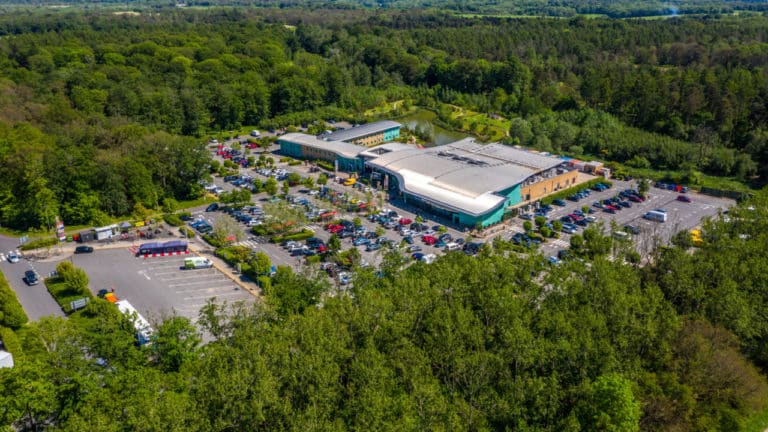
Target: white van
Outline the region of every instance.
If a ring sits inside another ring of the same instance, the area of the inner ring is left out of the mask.
[[[449,242],[445,247],[445,251],[455,251],[461,249],[462,246],[457,243],[453,242]]]
[[[251,136],[254,137],[260,137],[260,131],[256,130],[252,130],[250,133]]]

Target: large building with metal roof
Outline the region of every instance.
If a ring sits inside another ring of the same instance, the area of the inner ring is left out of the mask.
[[[558,158],[500,144],[479,144],[471,137],[460,141],[437,147],[421,149],[400,144],[388,144],[360,152],[359,157],[366,160],[366,167],[392,192],[408,203],[465,226],[486,226],[500,222],[509,209],[533,197],[523,195],[529,185],[547,179],[558,178],[553,189],[567,188],[576,183],[576,173],[569,170],[564,160]]]
[[[346,129],[333,131],[333,132],[321,135],[317,138],[330,141],[340,141],[357,144],[365,146],[373,146],[392,141],[399,138],[402,125],[396,122],[388,120],[384,120],[360,125]]]
[[[450,144],[425,149],[397,142],[368,147],[338,140],[328,140],[300,133],[282,135],[278,140],[283,154],[301,159],[322,160],[334,163],[338,170],[369,174],[373,183],[383,187],[406,203],[447,219],[453,223],[471,227],[492,225],[501,221],[506,213],[519,204],[532,201],[556,191],[576,185],[577,173],[563,159],[498,143],[482,144],[469,137]]]
[[[280,152],[285,155],[299,159],[308,160],[321,160],[334,164],[338,170],[350,172],[361,172],[363,169],[363,160],[358,158],[358,154],[367,149],[365,147],[341,141],[332,141],[320,139],[318,137],[301,133],[289,133],[279,137],[277,141],[280,146]]]

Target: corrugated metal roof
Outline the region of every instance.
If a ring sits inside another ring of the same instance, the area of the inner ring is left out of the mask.
[[[361,152],[367,149],[366,147],[340,141],[327,141],[318,139],[314,136],[301,133],[289,133],[279,137],[277,143],[286,142],[334,152],[338,155],[348,158],[355,158]]]
[[[330,134],[321,136],[325,139],[333,141],[350,141],[370,135],[383,132],[389,129],[403,127],[400,123],[388,120],[384,120],[360,125],[348,129],[335,131]]]
[[[487,213],[500,205],[506,198],[495,194],[521,183],[528,178],[547,169],[553,168],[564,162],[560,159],[541,155],[495,143],[486,145],[477,143],[471,137],[460,141],[442,146],[425,149],[412,148],[391,151],[369,161],[368,165],[390,172],[399,177],[404,191],[417,195],[448,208],[476,216]]]

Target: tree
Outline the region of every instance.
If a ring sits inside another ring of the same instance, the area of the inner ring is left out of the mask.
[[[287,181],[290,186],[294,186],[300,184],[302,180],[300,173],[292,172],[287,176]]]
[[[532,222],[527,220],[523,223],[523,227],[526,232],[531,231],[533,228],[533,224],[531,223]]]
[[[327,248],[330,253],[335,253],[341,250],[341,240],[336,234],[332,234],[329,238],[327,244]]]
[[[289,194],[290,190],[290,185],[288,181],[284,181],[282,184],[281,190],[283,195],[286,196]]]
[[[306,188],[311,189],[314,187],[315,183],[314,177],[308,176],[304,178],[303,177],[302,183]]]
[[[353,218],[352,222],[355,227],[360,227],[362,226],[362,222],[361,218],[357,217],[356,217],[354,218]]]
[[[619,374],[607,374],[599,377],[594,383],[589,390],[587,399],[582,403],[580,416],[581,420],[581,425],[585,430],[618,432],[623,431],[629,432],[638,431],[641,412],[640,405],[635,399],[631,387],[631,382]]]
[[[542,216],[536,216],[534,219],[535,224],[537,228],[540,228],[545,225],[547,221],[546,217]]]
[[[268,195],[273,196],[277,195],[278,189],[278,184],[277,180],[272,177],[270,177],[266,182],[264,186],[264,190],[266,191]]]
[[[643,178],[639,178],[637,181],[637,189],[640,196],[645,197],[650,187],[650,185],[649,181]]]
[[[157,329],[152,342],[153,350],[156,354],[154,360],[164,372],[179,372],[183,366],[193,361],[197,356],[196,352],[201,340],[196,328],[188,318],[175,316],[164,320]]]
[[[252,268],[254,273],[259,276],[269,275],[271,270],[272,265],[269,256],[263,252],[257,252],[253,257],[250,262]]]
[[[59,276],[66,285],[69,292],[76,294],[88,295],[90,294],[88,290],[89,278],[83,269],[75,267],[70,261],[63,261],[57,265],[56,270]]]
[[[233,242],[238,242],[243,240],[245,234],[243,230],[233,218],[225,217],[216,219],[214,223],[213,228],[212,235],[217,241],[222,243]]]
[[[317,180],[317,184],[323,186],[327,184],[328,178],[325,174],[321,173],[318,177]]]

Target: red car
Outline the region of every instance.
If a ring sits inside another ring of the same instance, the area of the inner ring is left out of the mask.
[[[411,219],[407,218],[402,218],[399,220],[399,224],[402,225],[409,225],[413,222]]]
[[[332,233],[338,232],[342,230],[343,230],[344,227],[342,225],[336,224],[331,223],[326,226],[326,230]]]
[[[693,201],[691,199],[689,196],[685,195],[678,195],[677,200],[683,202],[689,203]]]
[[[429,245],[433,245],[437,242],[437,238],[427,235],[422,237],[422,241],[426,244]]]
[[[631,201],[636,203],[640,203],[644,201],[644,198],[641,197],[637,195],[629,195],[628,199]]]

